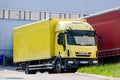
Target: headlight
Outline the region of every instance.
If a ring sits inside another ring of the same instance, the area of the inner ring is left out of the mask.
[[[99,62],[96,60],[94,60],[93,63],[95,63],[95,64]]]
[[[75,62],[71,61],[68,61],[68,64],[73,64]]]

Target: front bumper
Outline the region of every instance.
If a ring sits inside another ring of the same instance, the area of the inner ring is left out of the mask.
[[[64,66],[62,68],[66,70],[77,70],[80,66],[85,65],[94,65],[98,64],[98,60],[96,59],[75,59],[77,58],[69,59],[71,58],[63,60],[65,61],[65,62]]]
[[[80,60],[78,64],[94,64],[92,65],[97,64],[98,64],[98,60],[94,59],[90,59],[92,60]]]
[[[65,62],[65,68],[70,69],[76,69],[83,65],[83,64],[90,65],[94,65],[98,64],[98,60],[96,59],[66,59]]]

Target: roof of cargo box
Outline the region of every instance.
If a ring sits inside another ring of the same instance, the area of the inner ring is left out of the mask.
[[[91,14],[87,16],[81,18],[85,19],[97,16],[108,13],[116,11],[119,11],[120,9],[120,7],[116,7],[118,8],[115,8],[103,11],[97,13]]]
[[[14,29],[22,28],[23,27],[30,25],[41,22],[46,20],[50,20],[49,19],[46,19],[42,20],[34,22],[27,24],[23,25],[13,28]]]
[[[66,21],[77,21],[86,22],[86,19],[79,19],[81,18],[75,19],[63,19],[51,18],[47,18],[49,19],[45,19],[38,21],[27,24],[23,25],[13,28],[13,29],[17,29],[22,28],[26,26],[27,26],[37,23],[48,20],[53,20]]]

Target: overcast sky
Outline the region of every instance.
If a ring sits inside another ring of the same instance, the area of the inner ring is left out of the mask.
[[[27,10],[42,11],[47,11],[62,12],[75,12],[87,14],[95,13],[101,11],[117,7],[120,7],[120,0],[0,0],[0,9],[8,9],[23,10]]]

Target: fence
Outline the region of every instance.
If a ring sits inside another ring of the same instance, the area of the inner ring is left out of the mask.
[[[3,19],[10,19],[25,20],[39,20],[51,18],[80,18],[81,16],[85,16],[84,15],[77,13],[68,13],[58,12],[60,13],[56,12],[44,12],[30,11],[24,11],[10,10],[0,10],[0,18]]]

